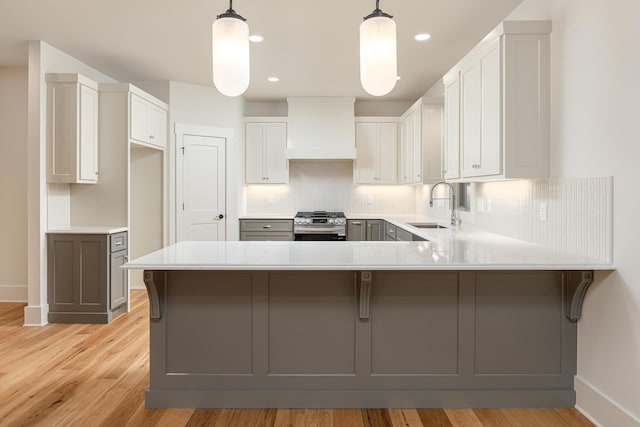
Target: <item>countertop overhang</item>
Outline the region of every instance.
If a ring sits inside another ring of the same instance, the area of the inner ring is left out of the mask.
[[[414,270],[613,270],[614,266],[605,262],[572,254],[547,249],[523,241],[481,232],[467,233],[455,230],[441,230],[438,241],[424,242],[271,242],[245,241],[190,241],[180,242],[126,263],[122,268],[129,269],[162,270],[336,270],[370,271],[399,270],[409,271]]]

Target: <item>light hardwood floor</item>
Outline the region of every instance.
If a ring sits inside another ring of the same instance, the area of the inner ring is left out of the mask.
[[[215,410],[193,409],[145,409],[144,392],[148,385],[148,307],[145,291],[132,291],[132,312],[117,317],[111,325],[74,325],[52,324],[42,327],[22,327],[24,304],[0,303],[0,426],[159,426],[343,426],[347,427],[386,426],[400,427],[441,426],[593,426],[588,420],[574,409],[297,409],[221,409]]]

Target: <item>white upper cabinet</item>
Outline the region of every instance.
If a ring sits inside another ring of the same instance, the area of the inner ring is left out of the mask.
[[[549,36],[551,25],[546,21],[516,21],[502,23],[468,54],[444,77],[446,129],[445,150],[445,179],[467,181],[524,178],[543,178],[549,176]]]
[[[47,175],[49,183],[74,183],[95,184],[98,178],[98,87],[96,83],[79,74],[47,74]]]
[[[167,121],[167,111],[166,106],[155,103],[153,97],[143,97],[142,94],[130,93],[130,138],[133,142],[145,145],[149,145],[164,149],[166,145]]]
[[[418,100],[401,118],[400,127],[400,150],[399,172],[398,181],[402,184],[407,184],[422,183],[422,170],[423,166],[422,157],[422,101]]]
[[[282,122],[246,122],[245,127],[245,183],[250,184],[278,184],[287,183],[289,178],[288,164],[286,156],[287,144],[287,124]]]
[[[356,159],[354,163],[354,184],[395,184],[397,180],[397,138],[398,131],[396,122],[388,122],[356,121]]]

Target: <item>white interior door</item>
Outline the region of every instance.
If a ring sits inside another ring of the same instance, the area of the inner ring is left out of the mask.
[[[186,132],[179,135],[178,142],[178,154],[181,158],[181,167],[177,175],[181,182],[176,187],[181,190],[178,199],[178,209],[177,240],[226,240],[226,142],[228,137],[223,132],[216,132],[212,127],[211,132]]]

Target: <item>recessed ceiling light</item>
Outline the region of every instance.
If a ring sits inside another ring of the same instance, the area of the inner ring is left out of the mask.
[[[427,40],[431,38],[431,35],[426,33],[420,33],[422,34],[418,34],[415,36],[415,40],[419,41],[423,41]]]
[[[269,77],[268,80],[270,82],[278,82],[279,80],[279,78],[277,77]]]
[[[265,39],[261,36],[259,35],[251,35],[250,37],[249,35],[249,40],[253,42],[261,42]]]

